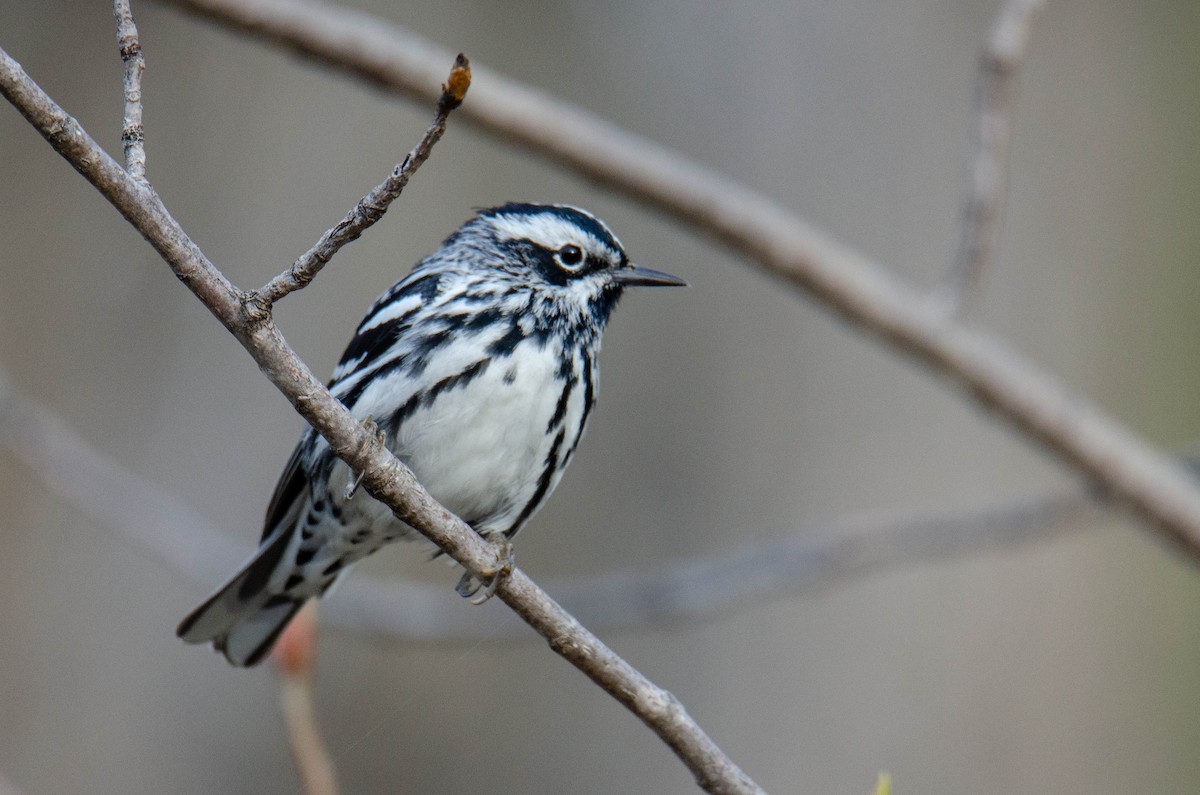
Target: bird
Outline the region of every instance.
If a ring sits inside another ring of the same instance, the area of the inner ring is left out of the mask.
[[[610,228],[592,213],[567,204],[511,203],[478,211],[373,303],[342,355],[327,386],[359,422],[374,423],[385,446],[406,464],[431,495],[485,538],[507,545],[545,502],[575,454],[596,403],[599,385],[598,355],[604,329],[625,288],[637,286],[685,286],[683,279],[633,263]],[[302,433],[270,499],[259,548],[237,573],[179,624],[176,634],[187,643],[210,643],[235,667],[253,666],[264,658],[290,620],[308,600],[321,596],[356,562],[394,540],[420,537],[381,503],[358,491],[356,476],[312,428]],[[459,593],[469,597],[481,586],[467,573],[459,583]]]

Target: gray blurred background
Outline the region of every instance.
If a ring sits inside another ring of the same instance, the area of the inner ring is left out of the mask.
[[[674,225],[451,121],[449,133],[389,216],[279,311],[282,330],[319,375],[327,374],[368,303],[470,214],[470,208],[515,199],[575,202],[605,217],[638,261],[688,278],[691,290],[630,295],[606,336],[602,399],[576,463],[517,545],[520,564],[537,580],[618,569],[668,570],[677,560],[788,537],[796,528],[851,514],[892,515],[993,504],[1075,482],[1062,469],[919,369]],[[776,598],[701,623],[604,633],[619,653],[678,696],[702,725],[762,786],[776,793],[867,793],[880,769],[893,772],[896,793],[1190,793],[1200,780],[1200,576],[1131,522],[1118,518],[1040,543],[912,565]],[[948,0],[730,3],[360,3],[356,4],[754,185],[909,279],[932,285],[953,255],[965,175],[976,59],[997,4]],[[1200,438],[1199,273],[1200,5],[1190,2],[1105,3],[1053,1],[1036,24],[1018,94],[1005,225],[978,321],[1160,446],[1177,451]],[[55,496],[6,450],[0,456],[0,772],[27,793],[296,792],[271,670],[233,671],[209,651],[179,644],[173,626],[214,584],[170,568]],[[97,448],[176,494],[251,551],[268,497],[302,423],[233,341],[130,228],[7,105],[0,108],[0,362],[15,386],[63,416]],[[149,2],[134,3],[146,55],[147,172],[174,215],[236,284],[255,287],[282,269],[391,167],[423,131],[431,114]],[[322,638],[317,704],[346,792],[686,793],[695,790],[686,770],[642,725],[536,639],[439,645],[367,640],[327,630]],[[0,43],[104,145],[119,153],[121,71],[108,2],[5,0],[0,6]],[[457,574],[398,546],[362,569],[453,585]],[[497,625],[518,621],[500,604],[486,604]]]

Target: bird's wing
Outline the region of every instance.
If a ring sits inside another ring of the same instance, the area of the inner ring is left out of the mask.
[[[429,304],[437,294],[440,277],[438,273],[415,271],[379,297],[361,322],[339,361],[329,385],[331,389],[348,377],[365,371],[390,350],[401,336],[410,328],[421,309]]]
[[[436,296],[438,285],[438,273],[421,272],[419,268],[378,298],[360,325],[341,358],[328,385],[335,394],[352,408],[361,390],[372,381],[365,374],[395,346],[401,335],[410,328],[418,311]],[[297,517],[289,516],[310,486],[309,478],[304,463],[314,452],[314,447],[324,446],[310,428],[304,434],[294,450],[277,484],[265,517],[262,540],[266,541],[280,525],[296,521]]]
[[[294,512],[296,503],[301,499],[308,486],[308,477],[305,469],[301,464],[312,431],[307,431],[295,448],[276,486],[265,517],[263,534],[261,541],[265,542],[277,528],[289,518],[296,520],[288,515]]]

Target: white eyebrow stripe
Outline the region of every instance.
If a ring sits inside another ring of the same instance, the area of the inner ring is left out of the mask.
[[[581,245],[589,251],[594,253],[607,252],[614,253],[611,248],[589,232],[582,229],[575,224],[548,213],[535,215],[521,214],[498,214],[490,218],[498,238],[503,241],[520,240],[526,239],[552,250],[556,250],[567,244]]]

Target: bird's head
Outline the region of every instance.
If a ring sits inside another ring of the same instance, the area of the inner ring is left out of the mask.
[[[486,269],[490,276],[517,292],[529,292],[535,308],[575,322],[588,319],[602,328],[626,286],[684,286],[686,282],[668,274],[631,263],[619,240],[601,220],[583,210],[568,205],[511,203],[480,211],[446,242],[454,246],[472,248],[476,255],[457,256],[460,267],[469,261],[473,269]]]

